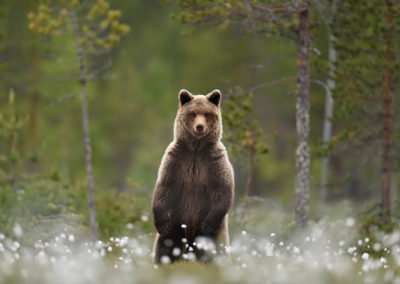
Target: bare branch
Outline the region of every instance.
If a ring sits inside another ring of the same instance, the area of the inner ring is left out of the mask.
[[[100,67],[96,70],[87,75],[88,80],[91,80],[103,71],[110,68],[113,64],[113,60],[110,58],[104,65]]]
[[[246,95],[247,94],[252,93],[260,89],[268,87],[279,84],[283,82],[292,80],[296,79],[296,76],[288,76],[290,77],[286,77],[273,81],[259,84],[259,85],[254,86],[251,88],[243,92],[239,93],[238,87],[237,89],[236,87],[236,92],[227,96],[229,98]]]
[[[278,6],[272,4],[266,3],[261,3],[263,4],[252,5],[250,6],[254,9],[259,10],[264,12],[273,13],[282,13],[287,14],[296,13],[298,12],[297,8],[290,7],[286,7]]]
[[[327,84],[322,81],[315,79],[310,80],[311,82],[316,84],[324,88],[326,93],[329,92],[329,88],[328,88]]]
[[[68,94],[65,94],[61,96],[54,101],[50,103],[47,107],[47,108],[51,108],[62,103],[64,101],[68,99],[73,98],[78,96],[78,94],[70,93],[66,93]]]

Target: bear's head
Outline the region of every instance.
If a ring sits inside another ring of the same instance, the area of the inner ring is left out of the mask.
[[[221,97],[221,92],[216,89],[206,95],[192,95],[189,91],[182,89],[179,93],[179,107],[175,123],[175,134],[176,138],[181,139],[189,138],[188,135],[192,138],[197,139],[217,140],[221,139],[222,131],[222,125],[220,105]]]

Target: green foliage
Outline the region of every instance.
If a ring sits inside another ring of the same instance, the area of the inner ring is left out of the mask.
[[[11,90],[9,96],[9,102],[6,109],[0,111],[0,197],[0,232],[12,236],[14,227],[17,224],[30,233],[25,239],[31,239],[35,233],[46,236],[54,227],[59,226],[56,222],[62,220],[65,222],[78,219],[78,215],[73,214],[75,210],[73,195],[70,194],[71,189],[65,181],[61,180],[57,171],[52,171],[48,174],[30,174],[27,170],[27,164],[33,161],[21,149],[21,144],[18,138],[23,135],[23,131],[26,119],[21,119],[15,108],[16,101],[14,92]],[[40,233],[37,227],[41,228]],[[42,227],[41,224],[47,224]]]
[[[377,203],[374,203],[366,208],[364,212],[362,213],[362,217],[360,222],[361,228],[363,234],[371,235],[378,230],[381,231],[388,233],[392,231],[395,228],[394,223],[392,220],[384,220],[382,217],[381,204]]]
[[[360,237],[363,239],[368,239],[369,241],[364,243],[360,250],[363,252],[367,252],[373,255],[377,256],[381,256],[384,252],[379,250],[374,249],[373,244],[378,242],[377,238],[379,234],[384,233],[388,234],[392,232],[398,227],[399,221],[400,219],[396,218],[385,219],[381,208],[381,204],[375,203],[369,206],[362,212],[359,223],[360,233]]]
[[[24,242],[28,243],[33,240],[50,238],[55,231],[60,231],[65,227],[74,228],[76,234],[81,235],[88,234],[87,218],[88,214],[86,183],[79,181],[73,184],[62,175],[56,167],[46,173],[31,173],[27,170],[27,166],[32,160],[29,155],[21,151],[21,145],[18,138],[24,135],[26,119],[21,119],[15,107],[16,102],[15,93],[11,90],[9,94],[9,102],[4,110],[0,110],[0,232],[13,238],[16,226],[22,228],[22,234],[17,236]],[[132,229],[136,231],[150,231],[153,227],[148,213],[150,201],[147,194],[139,188],[135,188],[135,192],[123,193],[116,195],[115,191],[99,192],[96,198],[100,233],[102,238],[107,239],[111,236],[122,234],[128,234]]]
[[[77,235],[85,235],[89,233],[88,227],[87,188],[81,183],[71,185],[55,171],[47,175],[40,174],[24,176],[17,184],[15,189],[9,185],[0,185],[0,232],[13,237],[15,225],[20,226],[25,233],[21,237],[23,241],[28,243],[33,240],[51,238],[55,232],[62,231],[64,227],[72,228]],[[123,193],[118,195],[113,191],[99,192],[96,197],[100,238],[106,240],[111,236],[128,235],[152,231],[153,227],[149,213],[149,200],[146,196],[136,192]]]
[[[268,153],[269,149],[266,143],[267,137],[264,133],[260,125],[259,121],[252,117],[254,96],[252,93],[243,95],[237,96],[233,96],[225,102],[225,108],[223,114],[223,120],[225,124],[224,138],[233,154],[239,156],[244,154],[247,155],[250,151],[254,150],[255,158]]]
[[[115,49],[104,55],[86,61],[88,72],[102,69],[88,85],[88,97],[90,105],[92,146],[97,199],[101,235],[113,234],[120,229],[124,231],[131,212],[136,212],[135,221],[148,212],[149,196],[143,197],[143,213],[137,201],[133,208],[129,203],[119,199],[114,191],[125,192],[136,199],[144,189],[151,194],[161,156],[172,137],[173,120],[176,113],[176,94],[181,87],[201,93],[217,87],[223,90],[235,85],[250,87],[263,82],[267,82],[294,75],[296,71],[295,48],[294,43],[281,37],[265,38],[263,26],[267,24],[252,18],[212,14],[200,25],[200,29],[207,25],[218,24],[217,29],[207,29],[188,38],[178,36],[183,26],[177,21],[171,21],[167,16],[172,13],[177,17],[179,12],[174,5],[164,5],[159,1],[107,1],[111,5],[94,10],[91,22],[87,17],[93,5],[99,1],[74,1],[80,5],[78,18],[82,37],[99,31],[103,41],[112,27],[104,10],[119,9],[123,14],[111,13],[110,17],[135,28],[135,34],[126,36]],[[48,1],[42,3],[51,7],[51,18],[58,20],[63,6],[68,12],[58,35],[50,40],[52,32],[39,39],[26,28],[29,24],[26,16],[30,10],[37,16],[39,1],[8,1],[1,27],[6,31],[0,56],[1,109],[4,117],[8,115],[7,91],[13,86],[17,93],[16,111],[21,110],[20,120],[30,119],[21,127],[18,140],[17,184],[34,180],[22,177],[33,169],[24,165],[31,160],[30,146],[36,150],[34,172],[45,173],[52,169],[66,183],[79,219],[86,229],[87,204],[80,121],[80,108],[76,81],[77,68],[74,36],[71,31],[72,25],[70,1]],[[269,149],[269,155],[260,155],[266,167],[258,167],[254,185],[254,193],[269,199],[275,198],[290,208],[293,196],[292,188],[294,175],[293,152],[295,145],[294,96],[295,80],[270,86],[254,94],[256,101],[248,115],[249,119],[257,121],[265,131],[279,131],[276,139],[265,140]],[[375,113],[359,112],[362,102],[344,103],[352,97],[351,80],[357,81],[358,72],[349,65],[347,71],[335,80],[339,85],[344,77],[347,86],[336,92],[335,111],[341,111],[343,102],[344,112],[350,114],[334,121],[335,134],[324,152],[338,150],[331,163],[332,179],[336,180],[334,197],[350,197],[353,188],[344,176],[349,176],[361,183],[359,193],[364,198],[376,198],[373,184],[379,184],[380,161],[373,159],[376,168],[363,176],[359,175],[360,170],[348,162],[363,162],[366,158],[365,153],[355,156],[359,148],[366,145],[361,138],[352,152],[343,152],[341,141],[359,138],[358,132],[351,129],[342,132],[343,126],[358,126],[365,132],[371,132],[370,140],[380,136],[380,129],[372,129],[380,118]],[[319,139],[323,114],[323,90],[318,86],[311,84],[311,144]],[[337,35],[338,41],[350,48],[358,34],[364,37],[360,26],[370,26],[355,17],[357,12],[355,1],[350,1],[351,13],[344,10],[340,16],[354,18]],[[326,56],[327,30],[313,22],[312,27],[317,27],[319,33],[313,33],[313,47],[321,52],[320,58]],[[9,195],[13,194],[10,178],[12,163],[2,163],[1,187],[9,187]],[[235,164],[237,189],[244,184],[247,170],[243,164]],[[240,1],[222,1],[208,2],[228,12],[229,5],[239,5]],[[107,202],[122,204],[115,212],[118,217],[127,208],[119,223],[112,209],[107,212]],[[319,163],[315,158],[312,170],[314,188],[317,188]],[[270,210],[265,205],[255,223],[264,228],[268,227],[261,217]],[[312,66],[313,77],[324,82],[328,72],[321,73]],[[363,40],[366,45],[382,45],[382,37],[371,37],[371,41]],[[11,143],[1,140],[1,157],[8,157],[12,154],[3,150]],[[141,183],[138,188],[126,184],[127,176]],[[248,153],[241,143],[241,138],[235,142],[242,156]],[[134,228],[147,224],[152,231],[151,222],[136,221]],[[225,120],[224,140],[231,131]],[[87,38],[87,42],[97,50],[96,40]],[[347,55],[338,61],[342,64],[353,58]],[[36,129],[30,114],[36,109]],[[271,29],[287,35],[277,27],[271,21]],[[258,4],[279,3],[284,1],[258,1]],[[231,100],[223,100],[225,115],[229,114],[226,103]],[[346,40],[339,35],[347,30],[349,34]],[[194,12],[194,8],[188,6],[182,12]],[[38,95],[37,106],[31,98],[34,94]],[[252,16],[262,16],[251,7]],[[354,54],[354,60],[369,53]],[[295,25],[296,17],[292,14],[289,20]],[[260,36],[240,36],[259,32]],[[30,138],[30,132],[35,133],[35,143]],[[317,16],[318,11],[311,10],[311,17]],[[383,6],[374,1],[375,10]],[[368,104],[377,107],[376,99]],[[393,174],[394,184],[400,178]],[[43,32],[47,27],[48,22],[43,22]],[[378,158],[377,150],[369,151]],[[376,70],[377,78],[381,78],[380,70]],[[339,28],[339,19],[332,25]],[[107,69],[100,68],[109,61]],[[197,1],[200,6],[207,1]],[[319,6],[332,1],[322,1]],[[362,68],[354,61],[354,67]],[[363,9],[364,0],[358,8]],[[393,115],[400,113],[394,110]]]
[[[61,28],[68,30],[66,19],[70,18],[73,33],[76,44],[76,52],[78,57],[81,89],[83,130],[84,134],[85,160],[89,194],[90,222],[90,226],[92,237],[96,241],[98,228],[95,207],[93,168],[91,154],[91,149],[88,108],[87,103],[86,84],[87,76],[86,57],[88,53],[100,52],[104,49],[108,51],[119,43],[121,37],[129,33],[130,29],[128,25],[124,24],[120,24],[119,19],[121,16],[121,12],[117,10],[109,10],[109,4],[104,0],[99,0],[93,5],[89,7],[85,20],[79,18],[86,5],[78,0],[67,1],[58,2],[60,11],[58,15],[53,15],[53,9],[49,1],[42,1],[38,8],[37,12],[29,12],[28,17],[30,22],[28,26],[32,31],[43,35],[55,35],[61,33]]]
[[[150,202],[146,195],[138,188],[134,191],[126,192],[116,195],[114,191],[106,192],[97,195],[96,202],[99,224],[99,229],[100,237],[106,239],[112,236],[124,235],[128,235],[132,234],[132,231],[136,233],[151,232],[153,229],[152,221],[149,210]]]
[[[234,29],[239,28],[240,32],[250,33],[251,34],[262,33],[268,36],[275,35],[290,35],[293,29],[297,24],[297,17],[295,11],[295,4],[291,3],[290,1],[286,3],[282,1],[258,1],[260,0],[246,1],[229,0],[227,1],[219,0],[215,1],[205,0],[177,0],[178,4],[181,9],[179,13],[172,18],[185,24],[189,24],[200,27],[212,25],[213,26],[220,26],[225,29]]]
[[[49,1],[41,1],[37,9],[37,12],[30,12],[28,15],[29,25],[29,29],[35,32],[45,36],[54,35],[60,34],[60,30],[66,20],[67,16],[67,9],[61,9],[57,15],[54,9],[49,6]],[[72,6],[71,2],[68,4]]]
[[[5,111],[0,111],[0,185],[2,183],[15,185],[18,172],[21,171],[22,161],[23,158],[18,146],[19,142],[19,137],[21,129],[26,121],[27,120],[18,116],[15,110],[15,92],[11,89],[9,93],[9,98],[7,108]]]
[[[24,243],[40,238],[50,238],[55,230],[62,230],[64,226],[78,226],[75,228],[85,230],[81,225],[81,215],[76,211],[73,190],[69,185],[56,177],[56,173],[49,175],[32,175],[26,176],[17,183],[15,189],[8,185],[4,185],[0,187],[0,212],[1,210],[0,232],[10,236],[15,234],[15,226],[20,226],[25,233],[19,237],[23,238]]]
[[[383,112],[381,100],[384,86],[384,77],[387,66],[387,35],[391,32],[393,36],[400,32],[400,10],[393,7],[391,11],[394,20],[392,24],[387,23],[387,15],[388,9],[386,4],[379,1],[347,1],[338,5],[338,9],[333,27],[333,32],[336,38],[335,47],[339,56],[337,63],[335,79],[337,83],[334,94],[337,110],[334,115],[337,121],[343,120],[347,121],[342,131],[355,133],[351,136],[342,135],[343,140],[355,138],[362,141],[366,145],[371,142],[381,138],[381,120],[376,118],[382,116]],[[398,59],[400,55],[396,40],[393,47],[393,71],[398,65]],[[398,76],[394,76],[394,86],[398,81]]]
[[[295,229],[295,223],[294,223],[291,215],[283,213],[282,209],[279,204],[270,200],[261,198],[245,196],[241,201],[238,201],[234,209],[230,215],[230,234],[234,236],[241,234],[242,231],[251,231],[253,235],[266,236],[273,232],[279,232],[278,238],[285,238],[293,233]],[[266,208],[268,208],[268,213],[266,213]]]
[[[41,1],[36,11],[29,12],[28,17],[30,30],[41,35],[46,36],[58,35],[67,29],[68,23],[76,25],[79,23],[80,35],[79,40],[82,46],[91,53],[103,49],[109,50],[118,44],[123,36],[127,35],[130,31],[130,25],[120,23],[121,11],[117,10],[111,10],[108,2],[104,0],[97,0],[90,8],[82,18],[77,19],[79,10],[85,10],[85,4],[75,0],[72,1]],[[57,9],[53,8],[52,2],[57,2]]]
[[[6,2],[7,1],[1,1],[0,4],[0,50],[2,50],[4,46],[4,42],[6,31],[5,26]]]
[[[314,153],[317,157],[321,157],[326,156],[334,151],[339,147],[340,143],[342,143],[346,141],[352,141],[352,143],[356,145],[356,144],[361,145],[364,143],[369,141],[371,137],[371,135],[367,135],[363,140],[355,140],[357,131],[360,127],[354,126],[354,128],[347,129],[343,129],[335,135],[332,136],[330,141],[325,143],[322,143],[317,147],[313,149],[313,155]],[[368,133],[371,134],[371,131]]]

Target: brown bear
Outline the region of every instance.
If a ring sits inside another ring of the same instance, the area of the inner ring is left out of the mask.
[[[172,262],[182,258],[192,257],[198,260],[207,262],[211,259],[198,244],[200,239],[211,239],[213,243],[217,244],[217,239],[222,238],[225,246],[229,246],[228,223],[228,213],[234,197],[234,174],[225,148],[221,141],[222,133],[222,125],[220,105],[221,95],[220,90],[215,90],[206,95],[193,95],[186,90],[180,90],[179,95],[179,106],[174,126],[174,140],[167,148],[161,162],[155,187],[152,205],[155,226],[157,230],[153,253],[157,263]]]

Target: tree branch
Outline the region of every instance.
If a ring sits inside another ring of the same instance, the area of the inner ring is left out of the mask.
[[[252,93],[260,89],[268,87],[279,84],[283,82],[293,80],[297,78],[296,76],[288,76],[290,77],[286,77],[273,81],[259,84],[255,86],[254,86],[247,90],[241,93],[237,92],[233,94],[226,96],[229,98],[246,95],[247,94]]]
[[[282,7],[271,5],[272,4],[262,3],[264,4],[251,5],[252,8],[258,10],[265,12],[274,13],[285,13],[283,14],[297,13],[298,11],[296,8]]]

